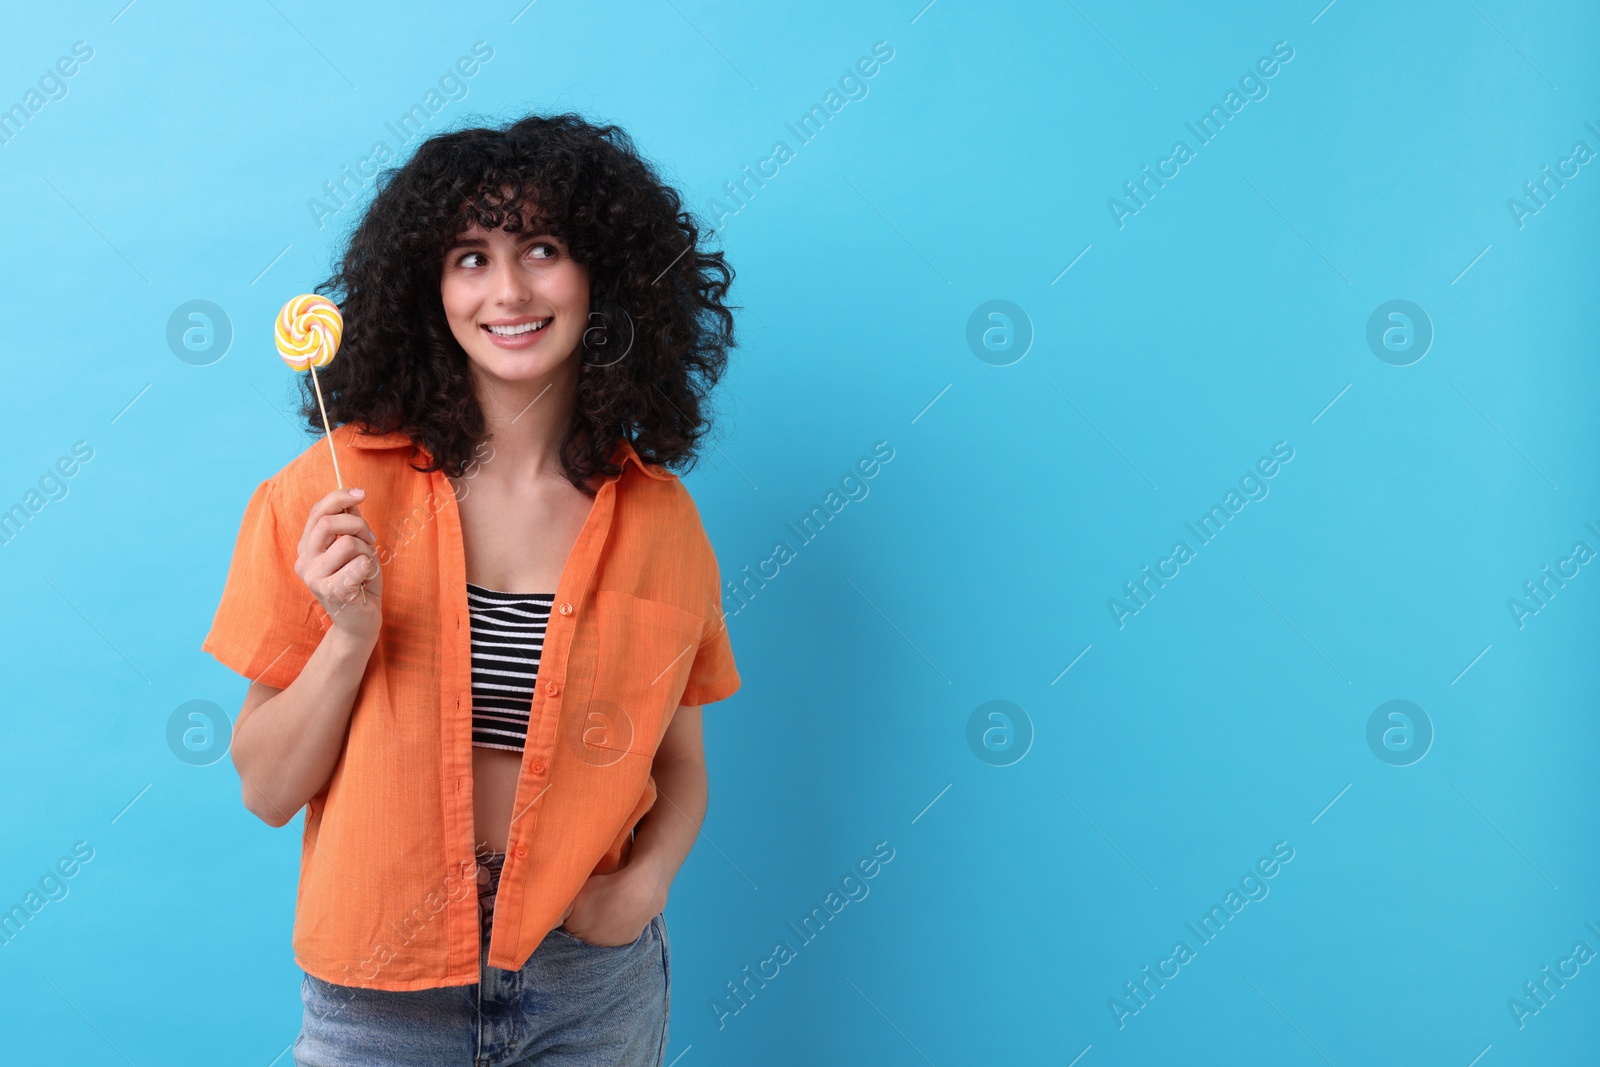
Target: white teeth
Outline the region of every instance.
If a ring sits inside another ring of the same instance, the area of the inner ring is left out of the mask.
[[[552,318],[545,319],[510,327],[496,326],[491,325],[486,327],[490,332],[503,337],[513,337],[544,328],[550,322]]]

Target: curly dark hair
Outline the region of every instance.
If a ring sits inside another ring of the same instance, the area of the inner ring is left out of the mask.
[[[560,457],[569,481],[587,493],[590,476],[620,472],[607,459],[624,435],[644,461],[692,468],[708,424],[703,412],[734,344],[734,316],[724,302],[734,275],[721,252],[701,248],[702,229],[622,129],[569,114],[528,116],[500,128],[469,128],[438,134],[424,141],[408,161],[379,175],[373,201],[353,231],[337,270],[315,290],[339,304],[345,325],[338,357],[318,374],[331,423],[359,422],[371,433],[404,432],[433,458],[415,470],[461,476],[487,430],[469,375],[468,357],[450,330],[440,298],[443,254],[471,223],[516,234],[535,226],[560,238],[590,274],[591,307],[603,329],[584,333],[572,425],[561,441]],[[300,413],[314,432],[322,432],[321,416],[310,375],[300,375]],[[606,353],[631,342],[624,358]]]

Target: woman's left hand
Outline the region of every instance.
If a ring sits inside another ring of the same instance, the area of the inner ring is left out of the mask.
[[[664,909],[667,895],[656,870],[646,862],[628,864],[615,872],[590,876],[563,915],[561,926],[567,933],[580,940],[594,945],[614,947],[629,944],[637,939],[652,919]]]

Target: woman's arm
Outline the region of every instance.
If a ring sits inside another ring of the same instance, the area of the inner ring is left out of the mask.
[[[702,742],[700,706],[679,706],[653,760],[652,772],[657,788],[657,801],[636,825],[627,864],[612,873],[590,876],[560,919],[565,929],[579,939],[611,947],[635,941],[647,924],[666,906],[670,885],[698,835],[708,801],[707,776]]]
[[[658,792],[657,802],[636,826],[628,867],[638,866],[652,873],[658,887],[659,907],[665,907],[669,887],[697,838],[708,804],[708,778],[703,745],[701,706],[679,706],[655,754],[652,770]]]
[[[297,678],[283,690],[252,681],[235,726],[231,753],[242,784],[242,799],[247,809],[271,826],[280,827],[325,786],[342,749],[357,690],[377,638],[350,637],[337,626],[329,629]]]
[[[253,681],[236,723],[230,752],[242,783],[242,798],[247,809],[272,826],[282,826],[325,786],[341,753],[357,691],[381,631],[382,577],[372,531],[356,510],[363,494],[360,489],[336,489],[311,507],[299,545],[295,571],[331,618],[331,624],[293,682],[282,690]]]

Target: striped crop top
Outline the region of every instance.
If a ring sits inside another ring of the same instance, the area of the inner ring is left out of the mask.
[[[467,582],[471,634],[472,686],[472,742],[473,746],[521,752],[524,747],[542,648],[554,594],[524,594],[495,591]]]

